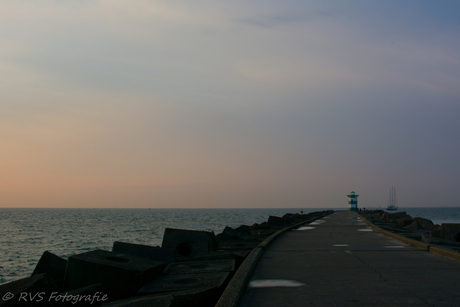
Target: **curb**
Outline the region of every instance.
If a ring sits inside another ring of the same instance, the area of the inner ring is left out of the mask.
[[[442,247],[434,245],[408,238],[391,232],[383,229],[377,226],[366,219],[359,214],[360,213],[355,212],[357,216],[361,219],[367,224],[374,230],[387,236],[402,242],[421,249],[431,253],[445,257],[456,261],[460,261],[460,252],[459,252]]]
[[[304,224],[309,223],[333,213],[330,213],[295,224],[282,229],[276,232],[261,242],[258,246],[253,249],[240,266],[226,288],[215,306],[216,307],[234,307],[238,306],[246,289],[248,282],[260,258],[268,246],[281,234],[287,231],[300,226]]]
[[[455,251],[445,248],[439,246],[435,246],[431,245],[429,251],[434,254],[435,254],[452,259],[453,260],[460,261],[460,252]]]

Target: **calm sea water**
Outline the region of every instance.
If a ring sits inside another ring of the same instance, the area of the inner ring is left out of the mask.
[[[30,276],[42,253],[47,250],[59,256],[66,258],[71,255],[97,249],[111,250],[114,241],[119,241],[157,246],[161,246],[162,239],[165,227],[196,230],[214,231],[218,235],[226,226],[235,227],[257,223],[261,223],[268,220],[269,215],[282,216],[286,213],[298,213],[301,209],[150,209],[16,209],[0,208],[0,284],[21,278]],[[460,223],[460,208],[403,208],[397,211],[405,211],[414,217],[418,216],[430,219],[439,224],[445,222]],[[326,209],[304,209],[304,213],[325,210]]]

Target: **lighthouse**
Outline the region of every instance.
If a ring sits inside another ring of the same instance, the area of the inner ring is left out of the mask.
[[[357,203],[357,199],[359,195],[356,195],[354,191],[353,191],[346,197],[349,197],[349,203],[348,201],[349,207],[348,211],[349,210],[352,211],[356,211],[358,210]]]

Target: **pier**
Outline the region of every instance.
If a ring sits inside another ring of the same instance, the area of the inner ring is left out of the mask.
[[[280,306],[456,306],[460,304],[459,286],[460,282],[460,262],[437,255],[386,236],[372,229],[352,211],[338,211],[333,214],[308,224],[300,226],[279,235],[265,250],[249,275],[248,282],[244,289],[236,299],[232,302],[228,293],[224,293],[217,306]]]
[[[66,259],[45,251],[30,277],[0,285],[0,306],[43,306],[61,306],[75,302],[85,306],[152,306],[189,307],[316,306],[460,306],[460,294],[458,290],[460,279],[460,224],[433,225],[431,221],[419,217],[413,218],[401,212],[391,214],[381,210],[365,211],[337,211],[327,210],[302,214],[287,213],[283,217],[269,216],[268,221],[250,226],[245,225],[235,228],[227,227],[217,236],[213,232],[166,228],[161,247],[115,241],[111,251],[98,249],[70,256]]]

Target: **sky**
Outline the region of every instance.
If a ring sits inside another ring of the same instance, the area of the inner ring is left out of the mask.
[[[460,206],[457,192],[460,184],[460,1],[406,1],[212,0],[136,0],[132,1],[116,0],[16,1],[0,0],[0,207],[119,208],[347,208],[349,191],[357,192],[359,207],[386,207],[390,187],[395,187],[399,207],[437,207]]]

